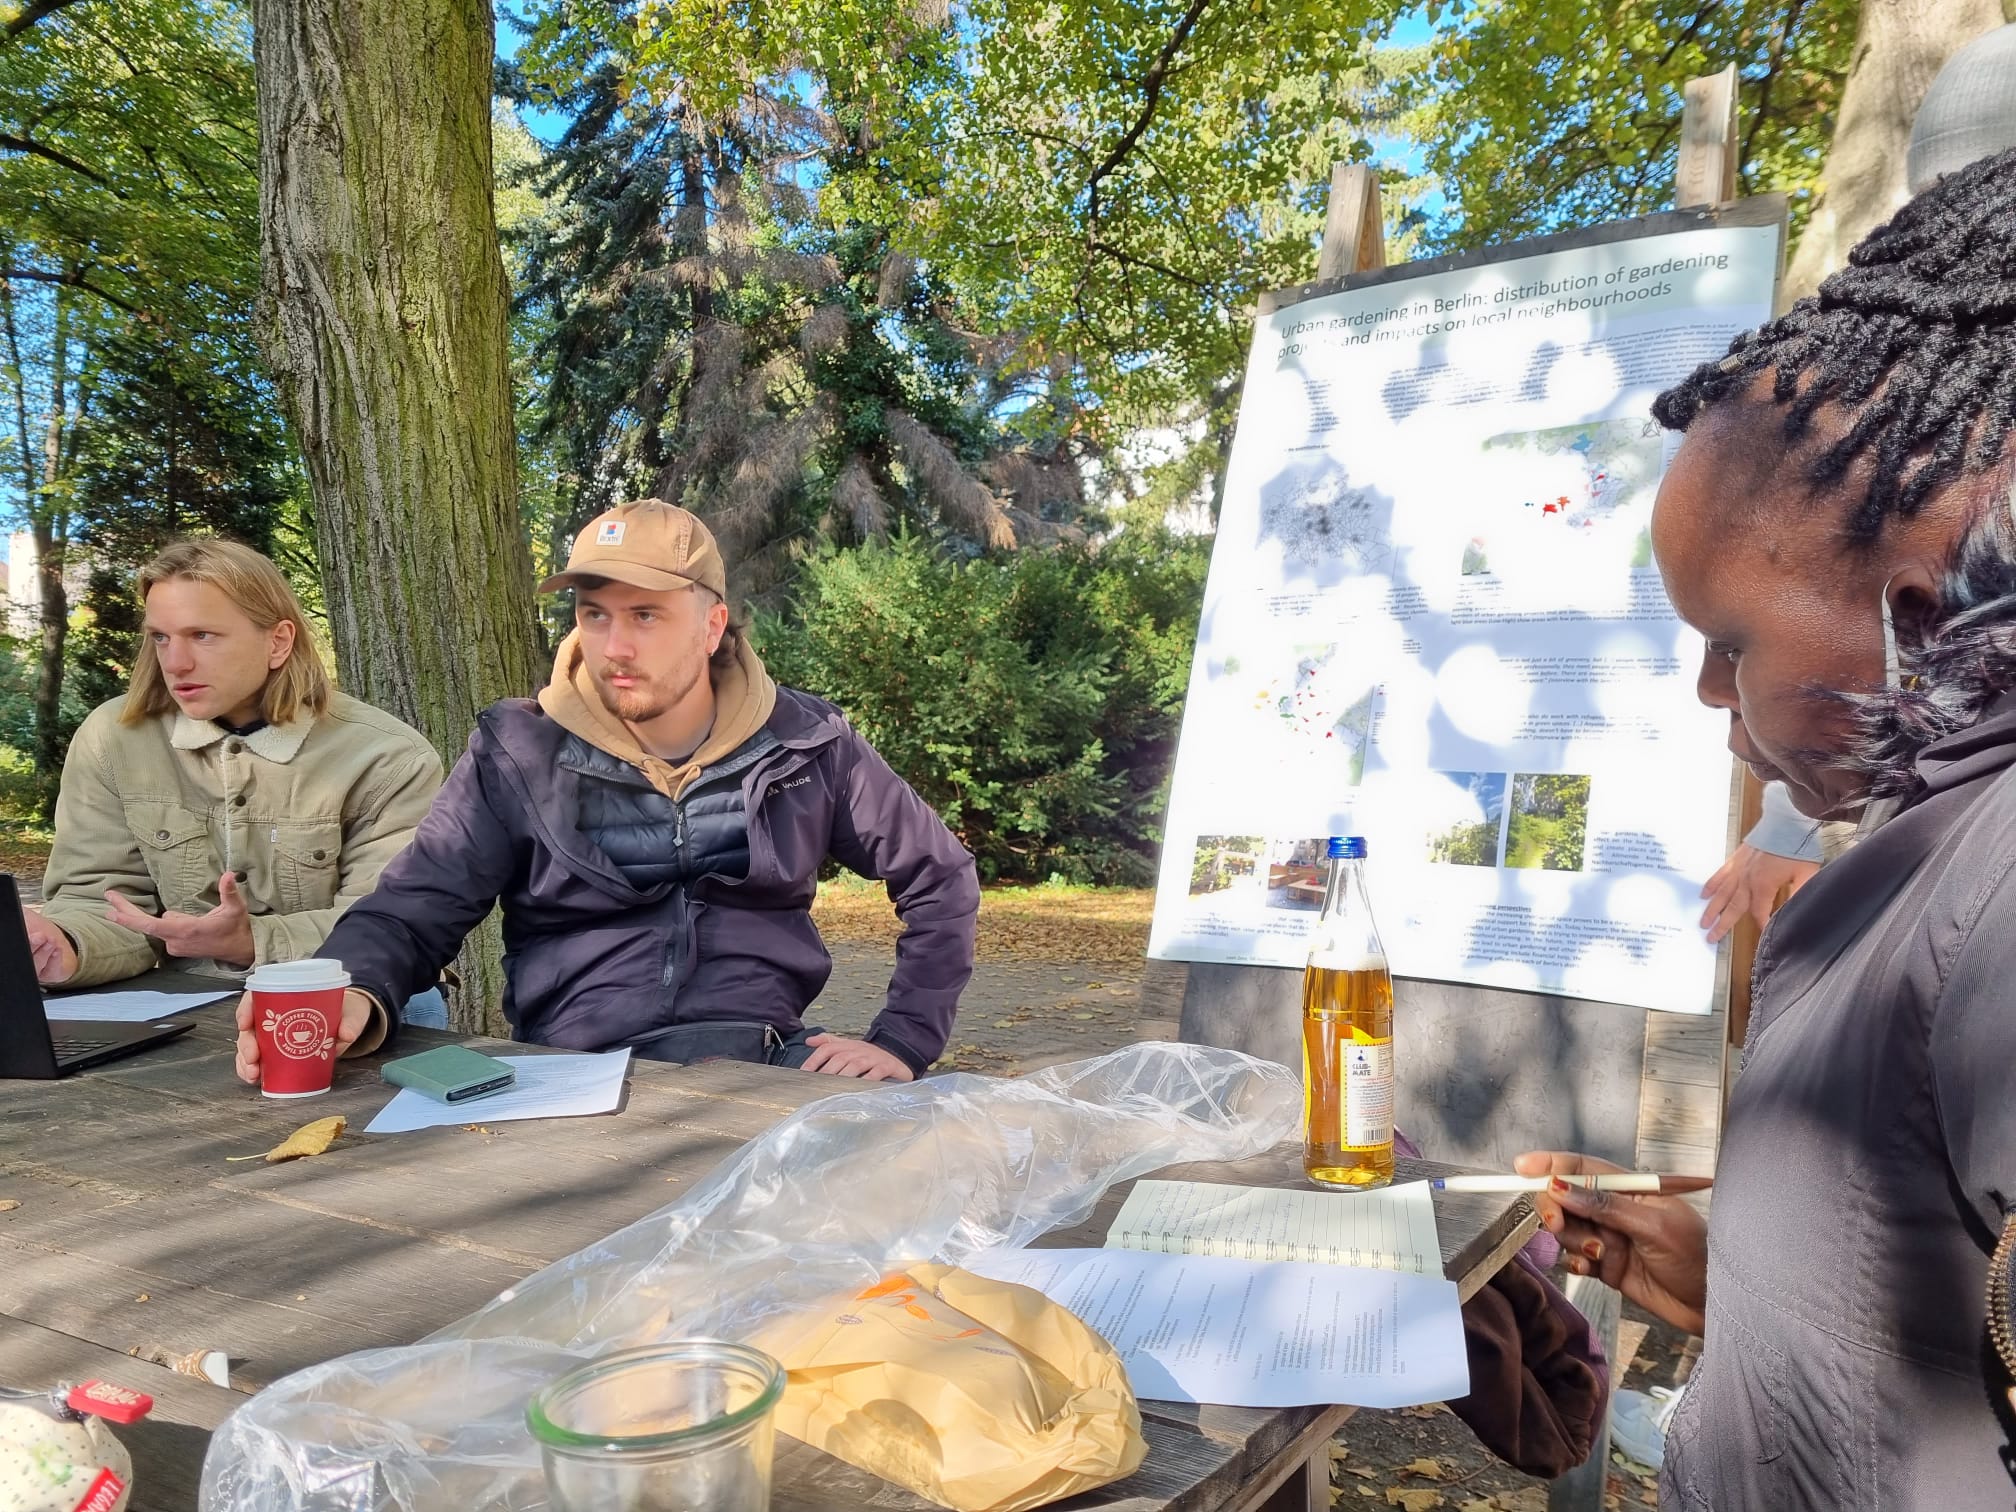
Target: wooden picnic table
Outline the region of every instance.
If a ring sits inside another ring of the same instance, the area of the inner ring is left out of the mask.
[[[250,1393],[289,1373],[354,1350],[411,1343],[465,1315],[524,1277],[679,1197],[743,1144],[804,1104],[852,1087],[815,1074],[721,1061],[691,1068],[635,1061],[616,1114],[485,1126],[472,1106],[471,1124],[387,1137],[355,1135],[389,1096],[374,1059],[343,1064],[331,1094],[307,1101],[268,1101],[235,1079],[229,1003],[196,1010],[196,1028],[170,1043],[57,1082],[0,1081],[0,1197],[21,1205],[0,1215],[0,1383],[30,1387],[96,1376],[152,1393],[156,1412],[142,1425],[118,1430],[136,1461],[134,1512],[192,1512],[210,1432]],[[1111,1512],[1308,1512],[1328,1506],[1328,1442],[1351,1408],[1242,1409],[1142,1401],[1149,1459],[1133,1477],[1061,1506]],[[1436,1193],[1435,1206],[1446,1271],[1466,1299],[1512,1256],[1537,1226],[1524,1198]],[[780,1435],[773,1506],[780,1512],[926,1512],[932,1504]],[[354,1132],[325,1157],[276,1165],[226,1158],[262,1153],[308,1119],[342,1113]],[[1285,1147],[1247,1162],[1171,1167],[1163,1177],[1299,1186],[1299,1148]],[[1056,1245],[1099,1245],[1128,1187],[1112,1190],[1087,1222],[1039,1241]],[[207,1350],[229,1355],[229,1390],[169,1368]],[[407,1028],[402,1051],[454,1040],[496,1053],[532,1048]],[[144,985],[164,990],[214,989],[214,980],[156,971]],[[1402,1161],[1403,1181],[1447,1169]]]

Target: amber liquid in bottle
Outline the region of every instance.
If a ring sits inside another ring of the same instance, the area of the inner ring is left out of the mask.
[[[1333,841],[1325,902],[1304,975],[1302,1024],[1305,1100],[1305,1173],[1316,1183],[1363,1190],[1390,1184],[1394,1173],[1393,1130],[1394,1077],[1392,981],[1363,888],[1364,843],[1356,838]]]
[[[1357,970],[1309,966],[1304,976],[1303,1049],[1305,1068],[1305,1173],[1315,1182],[1366,1189],[1390,1184],[1395,1170],[1392,1134],[1392,987],[1386,967],[1382,963]],[[1347,1143],[1354,1134],[1367,1143]]]

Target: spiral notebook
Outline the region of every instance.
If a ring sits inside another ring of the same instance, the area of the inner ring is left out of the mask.
[[[1247,1260],[1315,1262],[1441,1277],[1443,1266],[1429,1187],[1423,1181],[1362,1193],[1326,1192],[1173,1181],[1137,1181],[1112,1225],[1105,1246],[1168,1254],[1203,1255]]]

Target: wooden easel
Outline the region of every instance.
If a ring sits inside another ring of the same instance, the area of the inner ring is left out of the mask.
[[[1728,203],[1737,196],[1737,79],[1734,64],[1717,74],[1696,78],[1685,86],[1681,144],[1676,175],[1676,208],[1684,209]],[[1752,970],[1762,931],[1747,915],[1732,932],[1726,955],[1727,1043],[1741,1048],[1750,1015]],[[1735,767],[1732,808],[1736,816],[1729,847],[1730,851],[1761,819],[1763,788],[1746,767]]]
[[[1749,968],[1757,933],[1747,922],[1724,948],[1712,1012],[1700,1015],[1658,1013],[1570,998],[1415,979],[1396,980],[1396,1020],[1402,1044],[1397,1122],[1434,1158],[1506,1167],[1512,1156],[1528,1148],[1574,1148],[1631,1166],[1683,1174],[1712,1172],[1724,1101],[1728,1035],[1747,1016]],[[1179,1033],[1183,1041],[1232,1047],[1288,1065],[1299,1066],[1300,971],[1274,967],[1192,962],[1187,971]],[[1675,197],[1681,211],[1726,206],[1736,197],[1736,77],[1734,67],[1687,84]],[[1317,283],[1294,293],[1331,292],[1387,268],[1377,174],[1361,164],[1334,167]],[[1732,781],[1731,847],[1756,819],[1761,794],[1747,774]]]

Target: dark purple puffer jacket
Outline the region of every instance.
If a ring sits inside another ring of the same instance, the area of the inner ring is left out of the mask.
[[[972,967],[979,892],[973,859],[943,823],[830,703],[781,687],[764,731],[776,742],[742,774],[750,859],[746,878],[707,875],[689,886],[636,886],[578,827],[581,774],[559,758],[569,733],[530,700],[508,700],[488,708],[409,847],[383,869],[375,891],[346,912],[322,950],[382,1003],[400,1003],[431,984],[495,901],[503,904],[508,1017],[518,1040],[589,1051],[622,1045],[681,1024],[726,1021],[767,1023],[788,1039],[829,978],[831,962],[810,915],[819,869],[829,856],[862,875],[883,880],[905,925],[886,1003],[865,1037],[920,1072],[941,1054]]]

